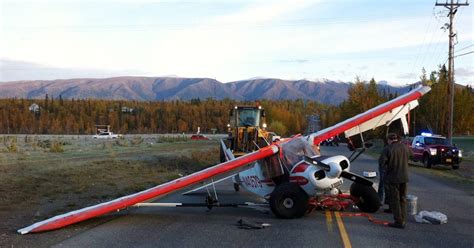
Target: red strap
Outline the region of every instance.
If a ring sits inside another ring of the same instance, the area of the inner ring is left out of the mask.
[[[340,213],[340,216],[343,217],[350,217],[363,216],[367,217],[369,221],[375,224],[377,224],[386,226],[390,223],[388,221],[380,220],[378,220],[374,218],[370,215],[366,213]]]

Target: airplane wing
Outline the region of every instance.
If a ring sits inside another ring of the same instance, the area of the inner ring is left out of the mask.
[[[431,90],[431,88],[427,86],[419,86],[411,91],[385,103],[379,105],[365,112],[332,126],[307,136],[310,143],[314,144],[318,144],[324,140],[344,132],[346,137],[350,137],[368,130],[373,129],[382,125],[389,125],[394,121],[400,119],[405,132],[408,133],[408,124],[406,116],[410,110],[418,106],[418,99]]]
[[[248,168],[252,162],[262,159],[277,153],[280,149],[275,145],[271,145],[263,148],[256,152],[250,153],[235,159],[227,161],[206,169],[174,180],[137,193],[99,204],[56,216],[21,229],[17,231],[22,234],[46,231],[57,229],[82,221],[108,213],[129,207],[142,202],[164,196],[168,194],[187,189],[191,187],[209,183],[213,180],[219,180],[239,172]]]

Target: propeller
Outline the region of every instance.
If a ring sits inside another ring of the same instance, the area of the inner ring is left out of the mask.
[[[316,166],[323,170],[328,171],[332,168],[329,165],[315,159],[305,155],[303,159],[305,162]]]
[[[354,173],[342,170],[341,166],[335,163],[327,164],[317,160],[317,159],[309,157],[305,155],[304,157],[304,161],[310,164],[314,165],[323,170],[327,172],[327,176],[332,178],[337,177],[342,177],[348,179],[357,183],[362,184],[368,186],[372,186],[373,182],[359,175],[355,174]],[[336,169],[339,168],[341,169]]]
[[[314,165],[323,170],[326,171],[326,176],[330,178],[336,178],[340,177],[342,171],[342,167],[338,164],[334,162],[331,162],[327,164],[305,155],[304,157],[304,161],[310,164]]]

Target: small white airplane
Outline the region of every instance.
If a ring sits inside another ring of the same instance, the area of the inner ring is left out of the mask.
[[[401,120],[404,131],[408,132],[407,113],[418,105],[418,99],[431,90],[429,86],[421,86],[394,99],[328,128],[307,136],[296,136],[273,143],[254,152],[235,158],[230,150],[222,143],[227,161],[214,166],[134,194],[53,217],[18,230],[22,234],[53,230],[108,213],[129,207],[176,192],[193,191],[232,177],[234,182],[251,192],[268,200],[272,211],[279,218],[294,218],[303,216],[311,206],[316,207],[330,207],[343,208],[349,204],[355,204],[361,210],[367,212],[374,212],[378,210],[380,203],[371,181],[350,172],[350,162],[348,158],[340,155],[319,159],[311,146],[317,145],[322,141],[344,132],[346,137],[357,135],[380,126],[388,125],[397,120]],[[343,178],[354,181],[351,187],[350,194],[341,194],[340,187],[343,183]]]

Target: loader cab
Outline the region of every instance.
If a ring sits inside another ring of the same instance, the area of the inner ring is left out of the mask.
[[[242,106],[235,106],[230,112],[230,126],[235,128],[236,127],[257,127],[266,128],[263,126],[265,117],[265,113],[264,109],[260,106],[256,107]]]

